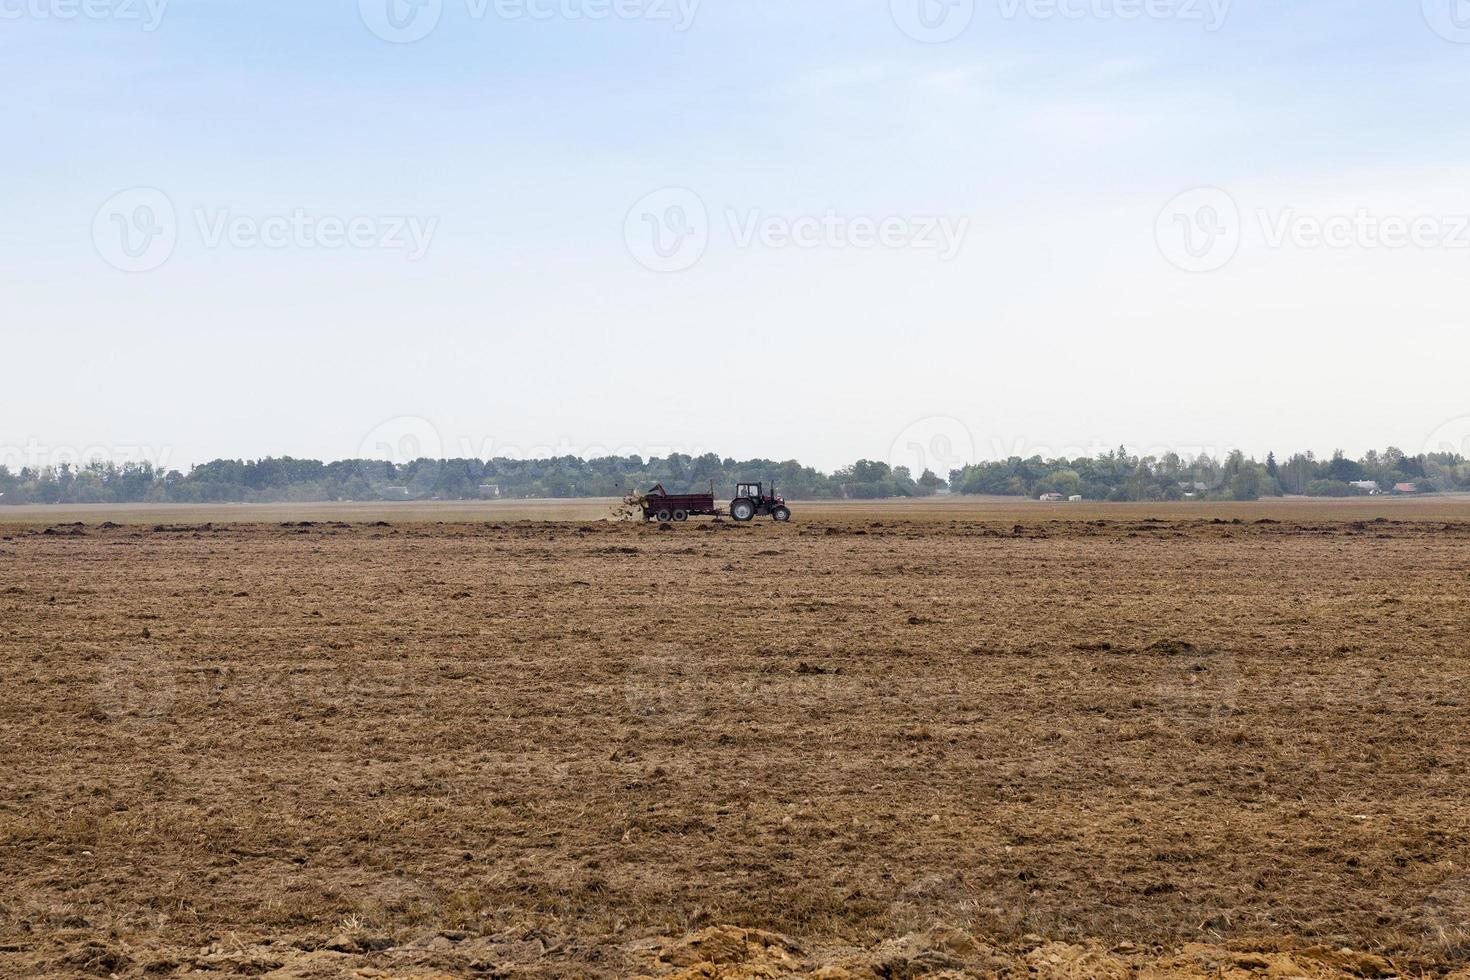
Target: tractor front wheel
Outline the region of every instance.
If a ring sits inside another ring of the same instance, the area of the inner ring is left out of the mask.
[[[791,514],[789,509],[784,506],[777,506],[772,512],[773,519],[778,522],[785,522],[789,521]]]
[[[753,519],[755,515],[755,507],[749,500],[741,499],[733,502],[730,509],[731,517],[738,522],[747,522]]]

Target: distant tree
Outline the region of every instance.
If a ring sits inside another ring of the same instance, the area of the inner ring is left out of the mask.
[[[1296,453],[1280,469],[1280,483],[1286,493],[1299,495],[1306,493],[1308,485],[1317,478],[1318,465],[1311,453]]]
[[[1327,466],[1326,479],[1343,483],[1349,483],[1365,479],[1366,473],[1364,466],[1360,463],[1346,458],[1342,450],[1336,450]]]
[[[1065,496],[1070,496],[1080,493],[1082,488],[1081,474],[1072,469],[1059,469],[1039,481],[1036,488],[1041,493],[1059,493]]]
[[[1345,482],[1326,479],[1319,479],[1311,482],[1306,488],[1306,495],[1316,497],[1345,497],[1359,495],[1362,491]]]
[[[116,464],[102,460],[13,471],[0,465],[0,506],[33,503],[77,503],[372,500],[408,498],[475,499],[482,484],[495,484],[503,497],[560,496],[619,496],[630,488],[645,489],[660,481],[673,492],[706,489],[712,483],[727,492],[740,479],[768,479],[794,500],[846,496],[872,498],[930,495],[945,487],[946,481],[928,469],[915,479],[907,468],[864,459],[829,475],[796,462],[673,454],[666,458],[618,457],[583,458],[415,460],[404,465],[356,459],[326,463],[284,457],[255,460],[219,459],[192,467],[187,474],[160,470],[147,463]],[[1295,454],[1280,464],[1272,451],[1263,464],[1234,451],[1221,462],[1204,455],[1187,462],[1171,452],[1160,458],[1136,457],[1122,447],[1091,458],[1049,459],[1037,456],[971,464],[949,472],[948,486],[956,493],[1031,496],[1047,490],[1102,500],[1160,500],[1201,492],[1245,500],[1288,492],[1339,496],[1358,492],[1350,482],[1369,478],[1385,488],[1399,482],[1417,482],[1423,490],[1470,490],[1470,462],[1453,451],[1410,457],[1394,446],[1350,461],[1341,451],[1322,463],[1310,452]]]
[[[1239,501],[1251,501],[1258,500],[1262,495],[1262,483],[1260,470],[1254,465],[1250,464],[1240,469],[1231,479],[1229,485],[1231,499]]]
[[[1221,465],[1206,453],[1201,453],[1193,462],[1190,468],[1194,482],[1202,483],[1212,489],[1217,488],[1222,484]]]

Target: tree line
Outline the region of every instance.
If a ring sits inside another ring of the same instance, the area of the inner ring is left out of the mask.
[[[1342,496],[1388,491],[1411,483],[1419,493],[1470,490],[1470,464],[1459,453],[1408,455],[1394,448],[1350,460],[1340,451],[1325,459],[1299,452],[1280,463],[1273,452],[1262,463],[1237,451],[1223,457],[1137,456],[1121,448],[1091,458],[1049,459],[1036,456],[970,464],[941,476],[927,469],[915,477],[907,467],[865,459],[827,474],[797,462],[675,454],[645,459],[637,455],[585,459],[569,456],[532,460],[421,459],[401,464],[369,460],[317,461],[285,457],[254,460],[216,460],[181,471],[158,468],[149,462],[66,464],[12,470],[0,464],[0,505],[38,503],[255,502],[614,497],[661,482],[672,492],[700,491],[712,483],[717,497],[728,495],[737,480],[764,480],[792,499],[924,497],[943,492],[1034,497],[1050,493],[1110,501],[1194,499],[1249,500],[1281,495]]]
[[[1263,463],[1236,450],[1219,459],[1204,454],[1186,459],[1174,452],[1158,456],[1136,456],[1123,448],[1091,458],[1043,460],[1039,457],[973,464],[951,474],[950,485],[956,493],[1036,496],[1053,493],[1093,500],[1130,501],[1194,499],[1249,500],[1287,495],[1334,497],[1401,492],[1425,493],[1470,490],[1470,465],[1462,455],[1447,452],[1410,456],[1392,447],[1380,453],[1374,449],[1355,461],[1339,451],[1322,460],[1312,452],[1296,453],[1282,463],[1270,452]]]

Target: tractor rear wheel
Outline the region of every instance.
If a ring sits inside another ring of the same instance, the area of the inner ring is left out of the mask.
[[[789,509],[784,506],[777,506],[772,512],[773,519],[778,522],[785,522],[789,521],[791,515]]]
[[[755,507],[749,500],[743,499],[732,502],[730,512],[733,519],[739,522],[747,522],[753,519],[755,515]]]
[[[659,510],[656,515],[656,519],[661,523],[668,523],[672,516],[669,510]]]
[[[675,510],[672,515],[674,522],[684,522],[688,520],[688,513],[683,510]]]

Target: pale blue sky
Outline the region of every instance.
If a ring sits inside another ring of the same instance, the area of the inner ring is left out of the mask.
[[[1470,28],[1470,6],[1447,0],[1230,3],[1213,31],[1203,22],[1220,0],[1152,0],[1166,17],[1106,18],[1143,0],[1059,0],[1076,18],[1048,17],[1046,0],[977,0],[973,21],[948,43],[921,43],[900,30],[906,0],[699,3],[681,32],[679,0],[660,0],[652,16],[587,20],[580,0],[519,0],[552,17],[474,16],[477,0],[445,0],[435,30],[413,44],[388,43],[370,30],[358,0],[171,0],[150,32],[148,0],[90,0],[105,17],[58,18],[82,0],[0,0],[0,183],[5,189],[0,249],[6,358],[0,458],[88,448],[150,455],[180,467],[220,455],[352,456],[395,418],[425,419],[446,452],[704,451],[801,459],[828,468],[862,457],[889,458],[904,433],[965,430],[978,456],[1127,444],[1140,448],[1361,449],[1392,442],[1415,451],[1446,422],[1469,414],[1470,231],[1460,244],[1456,220],[1470,213]],[[930,218],[965,223],[958,254],[824,240],[807,249],[741,241],[739,226],[765,218],[785,227],[828,214],[844,225],[898,217],[916,237]],[[1240,212],[1238,251],[1207,273],[1177,268],[1156,220],[1178,194],[1199,187],[1222,188]],[[707,246],[692,266],[648,269],[633,205],[662,188],[687,188],[707,211]],[[1361,231],[1344,247],[1270,243],[1277,222],[1323,222],[1358,213],[1439,222],[1432,243],[1385,249]],[[121,272],[103,235],[136,212],[135,187],[160,190],[174,210],[175,245],[145,271]],[[374,247],[268,246],[259,227],[296,211],[312,219],[368,219]],[[405,220],[433,231],[420,258],[383,244]],[[242,239],[213,241],[211,227],[242,220]]]

